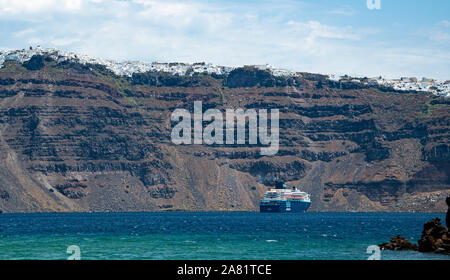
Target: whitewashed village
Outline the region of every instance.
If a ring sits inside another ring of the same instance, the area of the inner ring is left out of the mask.
[[[96,64],[103,65],[117,75],[119,75],[131,77],[133,73],[151,72],[166,72],[175,75],[193,75],[196,73],[202,73],[222,75],[226,75],[237,67],[218,66],[210,63],[178,63],[180,62],[170,63],[154,62],[150,63],[131,61],[126,61],[120,62],[89,57],[89,56],[66,51],[55,48],[43,48],[39,46],[26,49],[0,51],[0,68],[2,68],[5,61],[11,60],[22,63],[29,60],[35,55],[46,55],[58,62],[69,61],[75,61],[84,64]],[[430,78],[403,77],[398,79],[388,79],[381,77],[367,78],[363,78],[344,76],[328,75],[329,80],[347,82],[369,86],[382,86],[392,88],[398,91],[415,91],[434,94],[439,96],[450,97],[450,80],[442,81]],[[251,65],[259,69],[269,71],[275,76],[291,76],[302,75],[297,72],[276,68],[267,64],[265,65]]]

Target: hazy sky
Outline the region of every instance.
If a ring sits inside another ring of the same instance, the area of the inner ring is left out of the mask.
[[[127,1],[81,0],[58,1],[54,0],[0,0],[0,49],[21,49],[29,46],[56,47],[97,57],[120,60],[199,62],[203,61],[221,65],[236,66],[247,64],[266,64],[297,71],[395,77],[405,76],[430,77],[450,80],[450,0],[381,0],[381,10],[368,10],[366,0],[256,1],[175,1],[131,0]]]

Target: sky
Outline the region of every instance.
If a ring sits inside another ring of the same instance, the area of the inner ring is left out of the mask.
[[[49,0],[0,0],[0,49],[21,49],[31,46],[54,47],[103,59],[170,62],[205,62],[227,66],[266,64],[294,71],[330,74],[344,74],[373,77],[381,75],[392,79],[404,76],[427,77],[450,80],[450,0],[380,0],[380,9],[368,9],[367,0],[313,0],[309,1],[277,0],[180,1],[176,0],[69,0],[65,1]]]

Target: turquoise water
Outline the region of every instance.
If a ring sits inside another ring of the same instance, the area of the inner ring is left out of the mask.
[[[436,217],[444,219],[444,214],[379,213],[309,213],[287,214],[235,212],[231,213],[215,212],[198,213],[184,212],[172,212],[168,213],[62,213],[40,214],[0,214],[0,259],[66,259],[71,255],[66,252],[69,245],[79,246],[81,259],[266,259],[326,259],[363,260],[368,258],[367,247],[388,241],[391,237],[400,234],[415,243],[420,237],[424,222]],[[390,252],[382,251],[381,259],[450,259],[446,256],[413,252]]]

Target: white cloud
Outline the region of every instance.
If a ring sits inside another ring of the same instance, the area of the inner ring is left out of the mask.
[[[63,1],[51,0],[0,0],[0,12],[3,14],[15,15],[22,14],[38,14],[42,12],[61,11],[77,11],[81,9],[83,2],[92,2],[87,0],[67,0]]]
[[[307,34],[308,38],[319,38],[340,39],[344,39],[357,40],[361,38],[352,27],[335,27],[322,24],[320,22],[316,21],[301,22],[289,21],[287,24],[293,27],[293,31],[297,32],[300,34]]]
[[[422,50],[409,47],[397,49],[395,45],[370,39],[383,33],[377,28],[327,24],[322,20],[310,20],[300,16],[305,4],[298,2],[265,2],[261,5],[232,2],[205,2],[195,1],[183,2],[174,0],[162,1],[141,0],[121,1],[84,0],[67,1],[45,0],[24,0],[10,1],[0,0],[0,22],[5,21],[9,28],[0,31],[0,36],[9,43],[1,43],[9,48],[23,48],[30,44],[48,47],[58,47],[102,58],[122,60],[205,62],[234,66],[246,64],[270,64],[295,70],[328,73],[359,73],[373,76],[387,73],[403,75],[403,71],[419,71],[421,67],[441,75],[448,74],[448,70],[442,70],[448,51]],[[331,13],[350,14],[344,7]],[[443,21],[440,28],[448,27],[448,21]],[[427,61],[431,61],[436,64],[432,67]]]
[[[438,25],[441,26],[448,28],[450,28],[450,21],[446,20],[444,20],[440,22],[439,21]]]
[[[343,6],[329,12],[331,14],[347,16],[351,16],[355,14],[355,10],[351,6],[345,5],[347,6]]]
[[[24,29],[17,32],[14,32],[13,35],[15,37],[20,37],[29,36],[36,31],[35,29],[31,28],[26,28],[28,29]]]
[[[29,13],[33,12],[35,13],[40,12],[44,9],[50,8],[56,4],[54,0],[32,0],[34,1],[20,0],[13,1],[5,0],[0,0],[0,11],[3,13],[8,14]]]
[[[427,28],[421,28],[416,32],[419,36],[436,43],[443,44],[450,44],[450,21],[444,20],[435,24],[431,27]]]

